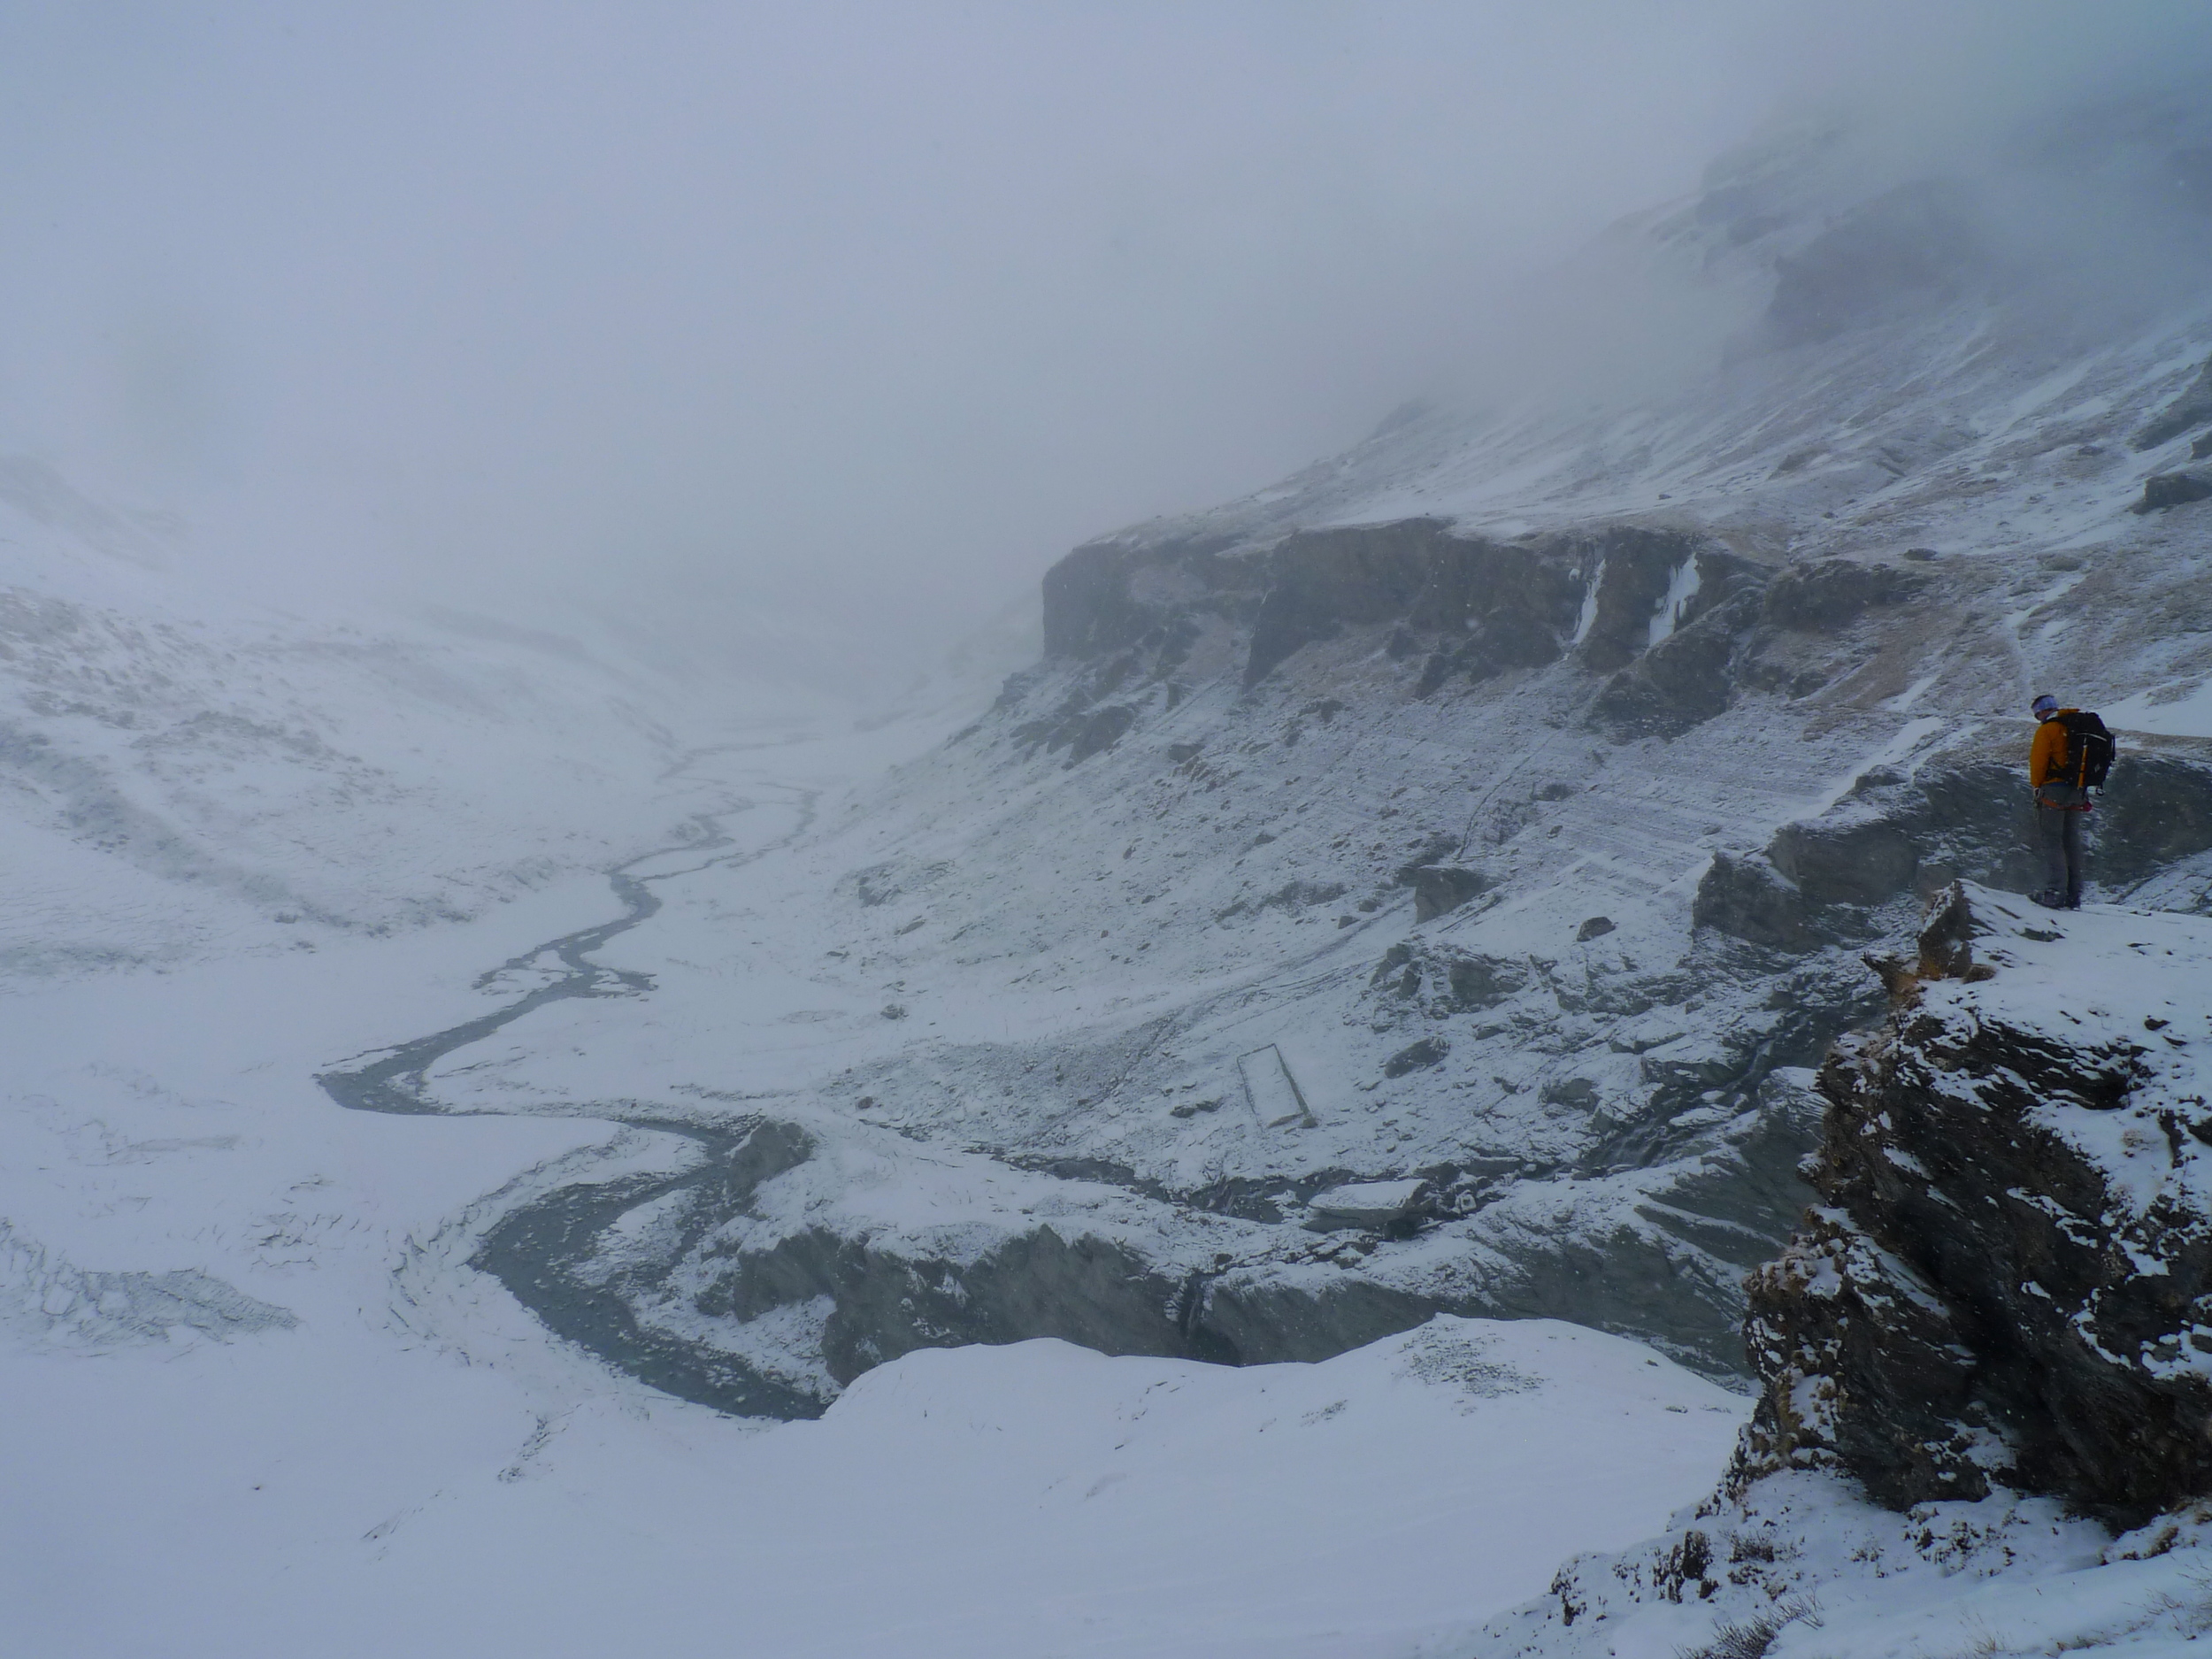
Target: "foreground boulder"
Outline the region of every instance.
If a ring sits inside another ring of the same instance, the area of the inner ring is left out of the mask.
[[[1764,1390],[1739,1461],[1738,1482],[1792,1467],[1841,1466],[1886,1505],[1983,1497],[1995,1483],[2055,1495],[2076,1508],[2127,1525],[2212,1489],[2212,1084],[2200,1058],[2212,1036],[2212,924],[2185,916],[2134,914],[2104,907],[2055,917],[2012,896],[1959,883],[1938,899],[1916,961],[1877,963],[1894,1006],[1882,1030],[1839,1047],[1819,1079],[1828,1105],[1823,1143],[1807,1170],[1821,1202],[1782,1257],[1752,1276],[1747,1334]]]

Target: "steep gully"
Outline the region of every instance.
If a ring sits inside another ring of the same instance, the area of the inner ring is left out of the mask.
[[[795,1418],[819,1416],[825,1402],[766,1378],[733,1356],[654,1329],[640,1322],[615,1284],[595,1284],[575,1270],[593,1256],[605,1230],[634,1209],[679,1191],[695,1189],[731,1206],[780,1167],[772,1161],[778,1140],[753,1118],[717,1125],[654,1114],[609,1101],[576,1113],[683,1137],[700,1150],[685,1170],[565,1185],[507,1213],[489,1228],[470,1264],[493,1276],[550,1331],[662,1392],[734,1415]],[[595,964],[591,956],[662,909],[652,884],[718,865],[749,862],[797,839],[812,823],[815,793],[792,786],[799,821],[783,835],[758,849],[734,850],[724,821],[765,803],[748,797],[689,820],[687,835],[608,872],[622,915],[541,944],[479,976],[475,987],[487,989],[503,975],[557,966],[557,975],[495,1010],[318,1075],[317,1082],[337,1105],[350,1110],[402,1115],[460,1115],[428,1098],[426,1075],[445,1056],[482,1041],[542,1006],[570,998],[643,995],[652,990],[651,976]],[[643,868],[687,854],[696,859],[648,874]]]

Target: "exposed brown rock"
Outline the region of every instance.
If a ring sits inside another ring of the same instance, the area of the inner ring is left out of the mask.
[[[1823,1141],[1808,1171],[1820,1202],[1782,1257],[1751,1276],[1747,1337],[1764,1390],[1739,1463],[1740,1479],[1786,1466],[1839,1464],[1887,1505],[1982,1495],[1993,1482],[2058,1494],[2088,1511],[2130,1526],[2212,1486],[2212,1117],[2183,1041],[2151,1037],[2171,1020],[2115,1003],[2127,986],[2181,985],[2140,971],[2154,928],[2140,917],[2070,918],[2065,939],[2005,895],[1955,886],[1939,898],[1912,971],[1893,962],[1901,1000],[1880,1031],[1838,1048],[1819,1078],[1827,1107]]]

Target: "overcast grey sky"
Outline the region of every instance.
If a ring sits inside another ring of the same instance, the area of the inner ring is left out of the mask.
[[[696,4],[639,3],[60,4],[0,0],[0,451],[32,450],[107,495],[182,508],[199,527],[185,557],[308,589],[378,584],[446,597],[620,586],[685,597],[691,628],[757,591],[804,593],[935,639],[1025,587],[1067,545],[1126,521],[1237,495],[1356,439],[1494,319],[1494,297],[1620,215],[1690,189],[1706,160],[1778,111],[1833,96],[1891,96],[1928,125],[1985,117],[2040,81],[2143,58],[2202,4],[1730,0],[1306,4],[1294,0]]]

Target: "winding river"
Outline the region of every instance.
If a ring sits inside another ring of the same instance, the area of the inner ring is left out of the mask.
[[[565,1185],[507,1213],[489,1228],[470,1263],[497,1279],[550,1331],[660,1391],[733,1415],[791,1418],[818,1417],[825,1402],[760,1374],[734,1356],[641,1323],[624,1296],[621,1276],[602,1280],[577,1271],[596,1255],[605,1231],[636,1207],[686,1189],[699,1194],[703,1213],[726,1213],[769,1172],[744,1156],[759,1124],[750,1118],[718,1126],[604,1103],[562,1115],[588,1115],[683,1137],[699,1148],[684,1170]],[[607,872],[621,915],[546,942],[480,975],[475,987],[488,989],[510,974],[549,973],[549,977],[498,1010],[322,1072],[315,1079],[333,1101],[347,1110],[417,1116],[459,1115],[431,1097],[427,1074],[445,1056],[478,1043],[549,1003],[572,998],[645,995],[654,988],[651,975],[596,964],[592,955],[657,912],[663,903],[653,885],[720,864],[747,863],[795,841],[812,823],[815,793],[793,787],[798,823],[784,835],[751,850],[736,849],[723,824],[738,814],[777,803],[746,798],[692,820],[687,835]]]

